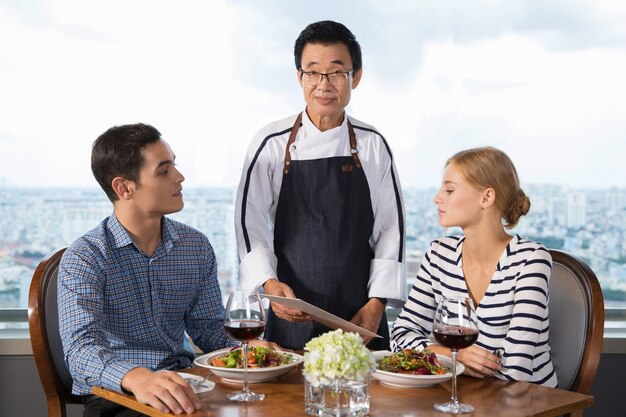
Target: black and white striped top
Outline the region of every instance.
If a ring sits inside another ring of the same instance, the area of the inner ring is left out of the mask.
[[[542,245],[516,235],[505,248],[486,292],[476,308],[479,324],[479,335],[476,345],[489,351],[502,354],[501,369],[495,376],[505,380],[526,381],[553,387],[557,386],[557,378],[550,358],[548,308],[548,285],[552,262],[550,254]],[[410,293],[407,301],[392,329],[392,349],[397,350],[405,348],[424,348],[433,343],[430,339],[436,306],[441,297],[469,296],[462,269],[462,246],[464,237],[454,236],[433,241],[418,271],[417,280]]]

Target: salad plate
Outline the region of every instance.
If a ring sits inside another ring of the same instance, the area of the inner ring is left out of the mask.
[[[441,365],[447,366],[448,372],[442,374],[432,375],[419,375],[398,373],[386,371],[378,369],[371,376],[378,380],[382,384],[389,386],[401,388],[407,388],[426,387],[445,382],[452,378],[452,359],[442,355],[436,355]],[[389,351],[378,351],[373,353],[376,359],[377,364],[385,357],[394,354]],[[465,368],[461,363],[457,361],[457,375],[463,374]]]
[[[299,364],[303,362],[303,356],[291,352],[275,351],[286,358],[291,362],[276,366],[264,367],[248,367],[248,383],[258,383],[268,381],[278,377],[286,373]],[[229,368],[222,366],[215,366],[211,361],[217,357],[225,357],[234,349],[226,348],[197,357],[194,363],[198,366],[208,368],[211,372],[225,381],[236,383],[243,383],[243,369],[233,367]]]

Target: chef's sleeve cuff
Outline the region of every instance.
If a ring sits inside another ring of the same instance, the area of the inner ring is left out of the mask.
[[[404,268],[404,264],[393,260],[383,259],[372,259],[370,269],[370,275],[368,285],[368,296],[371,298],[376,297],[388,299],[388,306],[394,308],[398,308],[402,307],[407,297],[407,288]]]
[[[266,248],[255,249],[246,254],[240,263],[239,274],[240,285],[243,290],[256,290],[266,281],[271,278],[277,278],[276,269],[277,260],[273,252]]]

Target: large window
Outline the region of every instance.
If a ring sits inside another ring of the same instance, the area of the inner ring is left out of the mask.
[[[456,151],[473,146],[494,145],[509,153],[532,200],[531,214],[513,231],[584,258],[600,278],[608,308],[626,307],[626,123],[626,35],[622,29],[626,10],[620,2],[507,1],[471,2],[298,2],[188,1],[182,2],[132,1],[91,2],[52,0],[32,3],[0,1],[1,66],[0,77],[0,309],[0,327],[22,326],[32,270],[47,252],[70,243],[111,213],[111,205],[90,175],[89,158],[91,142],[111,125],[141,121],[155,125],[172,146],[186,179],[185,210],[173,216],[207,233],[216,251],[223,291],[236,286],[237,258],[233,227],[233,196],[248,143],[256,131],[266,123],[304,109],[292,56],[294,38],[307,23],[323,19],[341,20],[356,34],[364,51],[364,77],[353,94],[349,113],[381,130],[392,147],[405,193],[408,273],[410,283],[429,242],[441,234],[432,200],[446,159]]]

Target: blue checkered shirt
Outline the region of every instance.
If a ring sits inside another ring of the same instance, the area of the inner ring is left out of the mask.
[[[140,366],[153,370],[188,368],[192,365],[195,356],[185,336],[186,331],[201,350],[208,352],[235,344],[226,334],[223,327],[224,312],[216,273],[217,267],[213,250],[206,236],[194,229],[171,219],[162,218],[162,239],[152,256],[145,255],[136,245],[113,214],[98,226],[72,244],[65,253],[60,263],[58,285],[59,323],[66,363],[73,377],[73,393],[80,395],[90,394],[92,385],[121,392],[121,381],[128,371]]]

